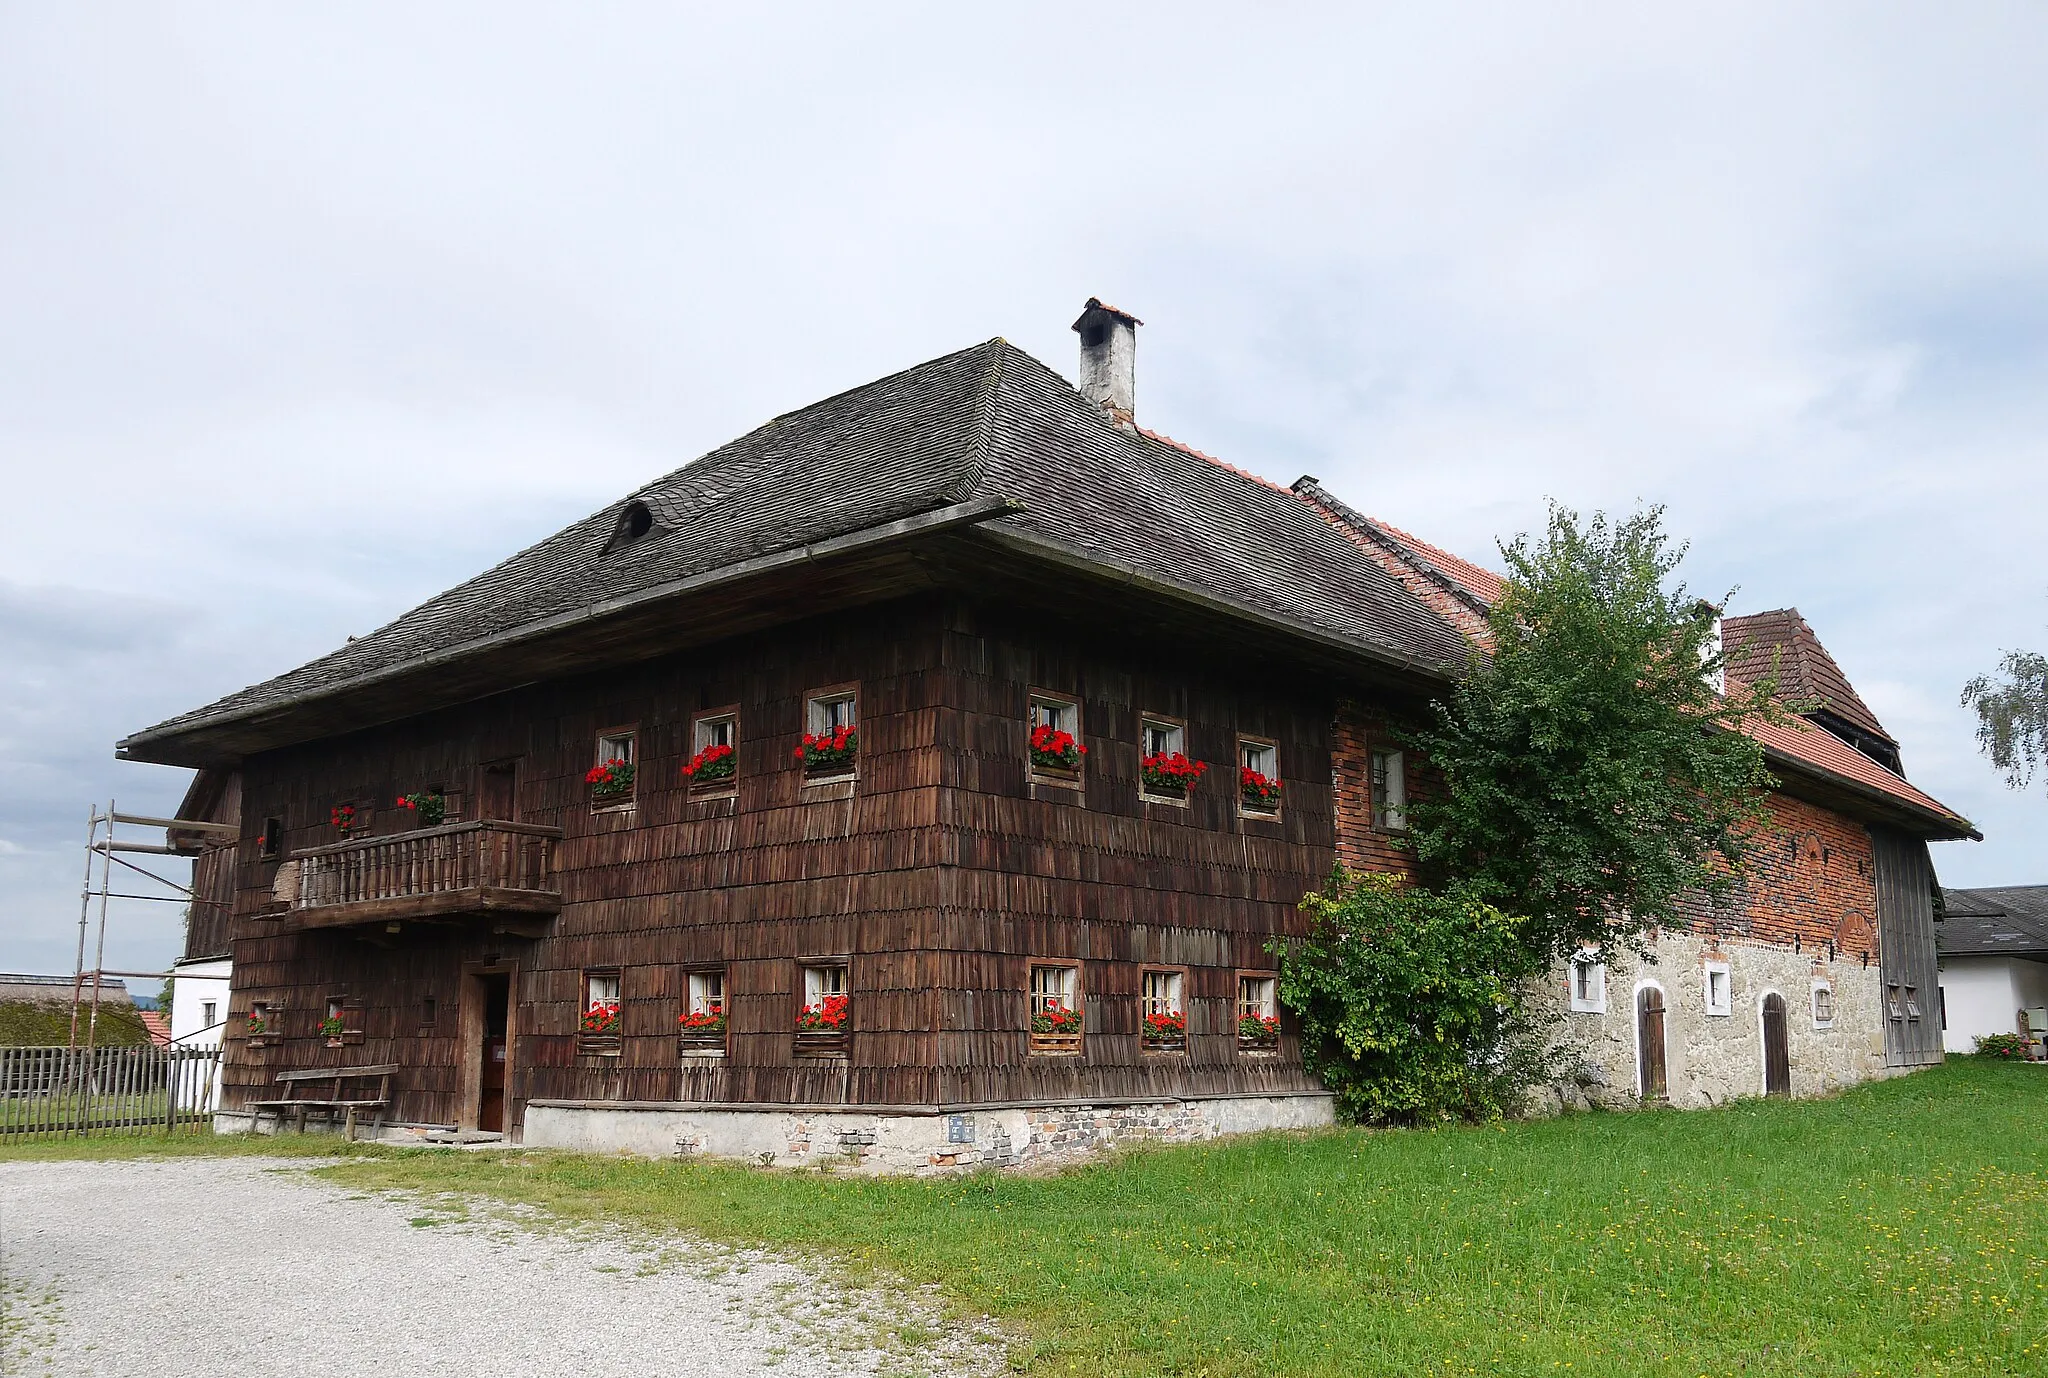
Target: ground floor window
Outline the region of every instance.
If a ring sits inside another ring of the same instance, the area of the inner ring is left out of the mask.
[[[727,1030],[726,981],[724,969],[690,971],[687,975],[684,1008],[679,1016],[679,1042],[686,1047],[701,1049],[723,1049]]]
[[[1827,1029],[1833,1027],[1835,1015],[1834,994],[1829,984],[1817,982],[1812,987],[1812,1016],[1814,1027],[1818,1029]]]
[[[1277,1011],[1277,975],[1269,973],[1239,973],[1236,1009],[1238,1042],[1241,1048],[1258,1050],[1277,1047],[1280,1023]]]
[[[1710,1016],[1732,1016],[1732,982],[1730,965],[1724,961],[1708,961],[1703,968],[1703,978],[1705,1013]]]
[[[1170,969],[1146,969],[1141,974],[1141,1039],[1145,1050],[1163,1052],[1184,1050],[1186,1046],[1187,1020],[1183,996],[1185,979],[1182,971]]]
[[[803,963],[801,970],[801,1003],[797,1017],[796,1053],[800,1056],[831,1056],[844,1054],[851,1025],[851,995],[848,964],[843,961],[821,961]]]
[[[1575,1012],[1605,1013],[1606,1008],[1606,966],[1590,954],[1583,954],[1573,959],[1570,966],[1570,1009]]]
[[[616,968],[587,969],[583,974],[583,1006],[579,1024],[579,1053],[585,1055],[617,1055],[621,1050],[622,1017],[621,972]]]
[[[1058,1054],[1078,1054],[1081,1050],[1084,1025],[1078,966],[1070,963],[1034,963],[1030,970],[1030,1050],[1035,1053]]]

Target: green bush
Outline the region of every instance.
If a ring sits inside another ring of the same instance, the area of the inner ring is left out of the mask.
[[[1305,1063],[1335,1095],[1339,1115],[1347,1121],[1376,1125],[1493,1120],[1521,1112],[1528,1086],[1548,1073],[1539,1019],[1523,996],[1542,959],[1529,944],[1524,921],[1460,894],[1431,894],[1381,874],[1352,875],[1338,869],[1325,892],[1305,896],[1301,906],[1313,916],[1308,936],[1281,947],[1280,999],[1300,1016]]]
[[[72,1007],[68,998],[61,1000],[23,1001],[0,1001],[0,1046],[65,1046],[71,1037]],[[102,1002],[94,1042],[99,1046],[131,1046],[150,1041],[137,1009],[129,1003]],[[78,1037],[81,1044],[85,1041],[87,1012],[80,1009]]]
[[[1976,1055],[2007,1060],[2028,1060],[2032,1054],[2029,1042],[2016,1033],[2001,1033],[1976,1037],[1974,1050]]]

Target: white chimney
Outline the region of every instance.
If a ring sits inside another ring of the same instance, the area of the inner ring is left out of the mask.
[[[1072,328],[1080,335],[1079,394],[1099,407],[1114,423],[1127,430],[1134,430],[1135,331],[1142,321],[1091,296]]]

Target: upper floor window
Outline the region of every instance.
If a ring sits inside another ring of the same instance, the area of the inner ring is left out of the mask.
[[[858,694],[850,687],[819,692],[809,697],[807,705],[807,730],[796,754],[809,776],[838,776],[852,773],[859,754]]]
[[[262,831],[257,840],[259,858],[266,860],[278,859],[284,854],[284,824],[282,818],[273,816],[264,818]]]
[[[1168,802],[1183,802],[1189,789],[1200,779],[1207,766],[1203,763],[1189,759],[1186,753],[1186,725],[1169,718],[1148,715],[1141,719],[1141,758],[1140,762],[1141,792],[1145,797]]]
[[[1386,831],[1402,831],[1406,829],[1406,792],[1404,755],[1400,750],[1376,749],[1371,752],[1369,764],[1373,827]]]
[[[697,716],[692,722],[692,756],[682,771],[694,791],[716,791],[731,788],[736,778],[737,757],[736,748],[737,717],[735,712],[731,710]]]
[[[1269,973],[1239,973],[1236,1008],[1237,1028],[1240,1047],[1255,1048],[1271,1048],[1277,1045],[1280,1023],[1277,1010],[1277,976]]]
[[[723,1048],[727,1028],[726,977],[723,969],[706,969],[687,972],[685,1006],[679,1017],[679,1038],[685,1046]]]
[[[1264,815],[1277,814],[1280,808],[1281,790],[1276,746],[1268,741],[1250,738],[1239,738],[1239,800],[1243,812]]]
[[[598,735],[594,764],[585,776],[594,805],[613,806],[632,802],[635,796],[636,758],[636,733],[626,729],[615,729]]]
[[[1086,748],[1079,740],[1079,707],[1073,700],[1035,694],[1029,699],[1027,748],[1032,772],[1062,782],[1071,782],[1078,778]]]
[[[1030,1047],[1033,1052],[1078,1053],[1081,1049],[1084,1016],[1080,1001],[1079,968],[1075,963],[1032,963],[1029,976],[1030,1018]]]
[[[851,996],[848,964],[842,960],[806,962],[802,967],[802,1003],[798,1010],[796,1052],[800,1055],[836,1055],[844,1052],[851,1022]]]
[[[1184,977],[1181,971],[1169,969],[1146,969],[1141,974],[1141,1037],[1144,1048],[1154,1051],[1173,1051],[1186,1048],[1187,1021],[1183,997]]]

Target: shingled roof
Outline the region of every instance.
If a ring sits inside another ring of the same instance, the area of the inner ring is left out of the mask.
[[[213,724],[273,717],[288,706],[449,664],[479,650],[661,598],[703,597],[701,576],[931,514],[948,513],[1011,538],[1013,545],[1137,574],[1351,646],[1388,664],[1435,674],[1464,661],[1466,643],[1395,578],[1291,493],[1173,444],[1115,426],[1051,369],[998,338],[848,391],[770,421],[316,661],[138,733],[120,745],[130,757],[199,764],[180,737]]]
[[[1740,683],[1754,683],[1771,672],[1775,656],[1779,695],[1789,699],[1812,700],[1850,724],[1895,747],[1897,743],[1857,693],[1848,678],[1795,607],[1722,619],[1722,636],[1729,680]]]
[[[1943,889],[1945,915],[1940,942],[1943,956],[2003,955],[2048,958],[2048,886],[2020,886],[1967,890]]]

